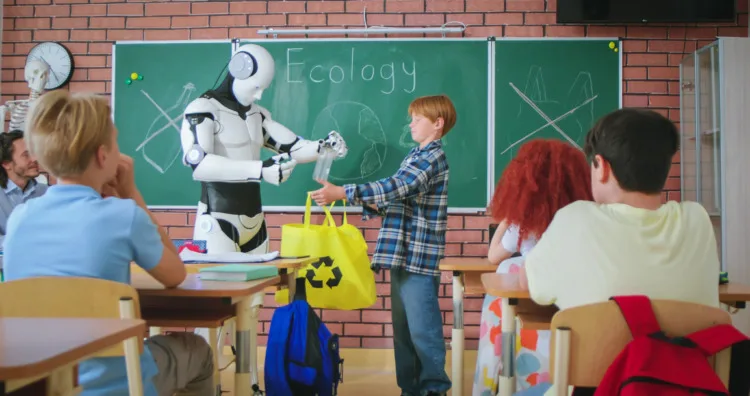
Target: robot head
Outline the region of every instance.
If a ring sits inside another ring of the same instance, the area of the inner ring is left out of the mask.
[[[27,81],[29,88],[33,91],[42,92],[47,83],[50,69],[48,64],[44,61],[39,59],[30,59],[25,66],[25,80]]]
[[[263,92],[270,84],[273,79],[275,71],[275,64],[273,59],[269,52],[264,48],[255,44],[246,44],[241,46],[229,62],[228,67],[229,72],[234,78],[232,85],[232,90],[237,100],[244,106],[248,106],[257,100],[260,100]]]

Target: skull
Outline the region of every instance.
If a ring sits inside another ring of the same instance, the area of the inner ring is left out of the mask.
[[[25,79],[27,82],[30,89],[37,92],[42,92],[47,83],[49,75],[49,66],[45,61],[38,59],[32,59],[27,62],[25,68]]]

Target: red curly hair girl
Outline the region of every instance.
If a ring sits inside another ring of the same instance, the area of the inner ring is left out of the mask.
[[[590,178],[590,169],[583,152],[562,141],[549,139],[535,139],[524,144],[506,168],[497,184],[490,206],[490,214],[495,221],[518,227],[518,249],[527,237],[540,237],[546,229],[559,209],[577,200],[593,200]]]

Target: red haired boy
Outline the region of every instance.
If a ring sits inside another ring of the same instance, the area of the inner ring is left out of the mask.
[[[384,216],[371,266],[377,270],[381,268],[390,269],[392,314],[397,383],[404,396],[446,395],[452,384],[445,370],[446,352],[442,327],[443,323],[438,301],[440,278],[439,262],[444,255],[447,214],[449,168],[441,140],[456,123],[456,111],[450,99],[444,95],[418,97],[410,105],[408,111],[412,119],[410,126],[412,138],[419,145],[410,151],[395,175],[376,181],[357,185],[351,184],[340,187],[321,181],[324,187],[312,193],[312,197],[320,206],[345,198],[353,205],[362,205],[367,217],[373,212],[369,205],[374,204],[378,213]]]

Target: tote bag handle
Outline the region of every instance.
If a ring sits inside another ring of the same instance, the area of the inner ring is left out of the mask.
[[[309,228],[310,224],[311,216],[311,207],[312,205],[311,192],[308,192],[307,197],[306,203],[303,223],[305,228]],[[331,214],[330,209],[332,209],[336,202],[336,201],[331,203],[330,207],[323,207],[325,214],[326,218],[324,221],[323,225],[327,225],[331,227],[335,227],[335,223]],[[344,209],[343,214],[343,224],[348,224],[346,209],[346,199],[342,200]]]

